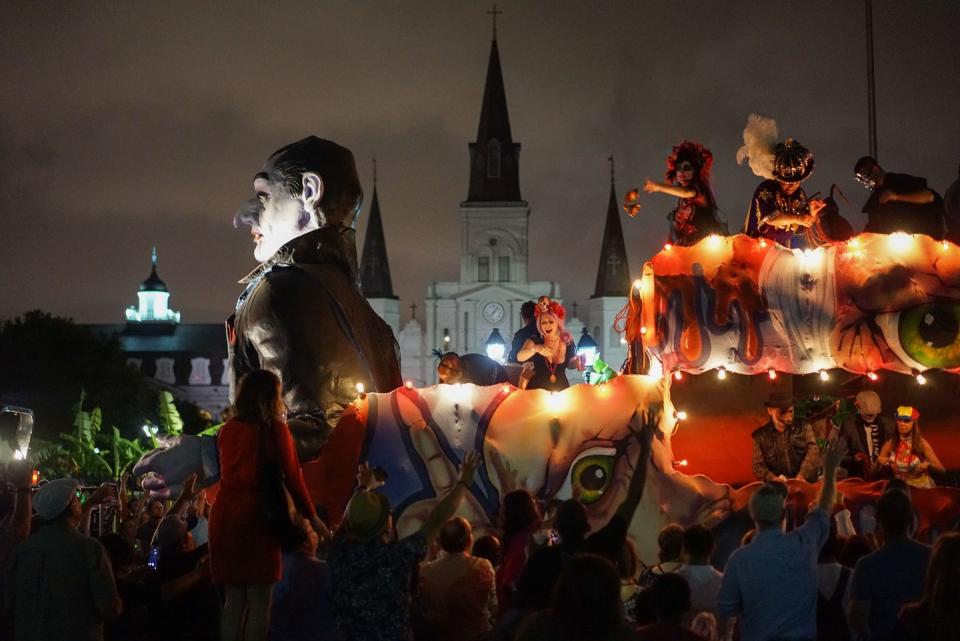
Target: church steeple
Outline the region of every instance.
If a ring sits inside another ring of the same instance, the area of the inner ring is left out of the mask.
[[[520,144],[513,142],[511,133],[501,66],[496,35],[496,16],[500,13],[494,4],[492,13],[494,20],[494,34],[491,47],[476,142],[469,144],[471,164],[469,189],[466,203],[522,202],[519,184],[519,160]]]
[[[612,155],[609,159],[611,170],[610,194],[607,211],[595,289],[593,298],[608,297],[624,297],[629,294],[630,284],[630,275],[625,244],[619,215],[620,211],[615,186],[614,162]]]
[[[379,205],[376,180],[376,161],[374,158],[374,187],[369,219],[365,235],[360,270],[361,284],[363,295],[367,298],[396,298],[393,292]]]

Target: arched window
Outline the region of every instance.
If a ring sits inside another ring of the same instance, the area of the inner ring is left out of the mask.
[[[501,171],[501,145],[499,141],[495,139],[491,139],[487,145],[487,176],[491,178],[499,178]]]

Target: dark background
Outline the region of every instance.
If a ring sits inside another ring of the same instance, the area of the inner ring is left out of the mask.
[[[479,2],[99,3],[6,1],[0,8],[0,318],[39,308],[83,322],[119,322],[149,270],[150,245],[159,246],[160,271],[185,322],[220,321],[241,289],[235,281],[253,266],[251,237],[229,225],[238,203],[251,195],[251,178],[272,150],[312,132],[348,145],[357,156],[369,201],[372,156],[378,156],[380,201],[396,292],[403,300],[404,323],[429,281],[457,279],[459,250],[458,203],[467,196],[468,142],[475,136],[491,34],[488,3]],[[860,2],[764,2],[501,2],[499,41],[514,138],[522,143],[521,191],[532,206],[529,278],[558,280],[568,303],[592,294],[609,186],[607,156],[616,155],[619,196],[647,176],[659,179],[669,147],[686,136],[704,142],[716,155],[714,188],[732,229],[740,225],[757,178],[733,161],[746,117],[753,110],[778,119],[782,138],[792,136],[815,151],[817,166],[807,193],[840,183],[856,207],[840,204],[858,228],[865,193],[851,178],[852,163],[867,150],[864,9]],[[960,151],[960,69],[960,2],[877,0],[874,4],[880,160],[889,168],[925,176],[941,194],[956,177]],[[665,237],[669,197],[650,196],[639,219],[622,218],[634,274]]]

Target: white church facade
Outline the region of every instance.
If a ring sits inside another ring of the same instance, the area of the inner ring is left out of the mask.
[[[514,333],[521,327],[520,306],[543,295],[562,302],[560,287],[555,281],[529,281],[529,240],[532,207],[521,198],[519,176],[520,145],[512,139],[497,41],[495,37],[492,42],[476,140],[469,143],[470,177],[467,199],[460,203],[461,241],[459,280],[430,283],[427,287],[422,305],[424,324],[414,316],[400,328],[399,299],[393,294],[378,196],[375,184],[361,260],[361,280],[365,296],[380,316],[393,328],[400,346],[403,378],[418,386],[435,384],[437,359],[433,352],[484,353],[491,337],[499,335],[509,348]],[[598,344],[599,355],[616,370],[626,358],[627,350],[613,324],[618,313],[626,305],[630,279],[615,190],[612,180],[595,290],[580,319],[569,308],[566,326],[577,341],[585,327]]]

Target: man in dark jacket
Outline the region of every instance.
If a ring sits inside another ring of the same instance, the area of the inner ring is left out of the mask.
[[[842,426],[841,437],[845,442],[846,452],[842,466],[853,476],[860,476],[865,479],[870,480],[878,472],[877,457],[884,443],[896,434],[896,425],[887,417],[881,416],[881,401],[879,395],[871,390],[865,390],[858,393],[855,400],[856,414],[846,418]]]
[[[534,337],[538,332],[534,314],[535,304],[533,301],[527,301],[522,304],[520,311],[521,319],[524,325],[514,334],[510,351],[507,359],[509,363],[519,363],[517,354],[527,340]]]
[[[262,368],[276,372],[281,379],[288,420],[302,459],[314,457],[346,407],[355,401],[359,383],[368,391],[389,391],[401,385],[398,345],[388,325],[373,311],[360,291],[354,226],[363,197],[352,152],[334,143],[311,136],[276,151],[254,178],[255,197],[245,203],[235,217],[235,225],[248,224],[256,246],[254,256],[263,263],[241,282],[248,284],[227,324],[232,393],[238,381],[248,372]]]
[[[794,400],[788,393],[773,393],[764,404],[770,417],[769,421],[752,433],[753,443],[753,472],[757,480],[764,482],[774,480],[784,481],[794,478],[799,478],[814,482],[818,476],[819,458],[819,449],[811,425],[794,423]]]
[[[253,181],[255,197],[245,202],[234,217],[234,225],[249,224],[255,245],[254,256],[262,264],[241,281],[247,286],[238,300],[235,313],[226,321],[232,399],[239,380],[249,372],[263,367],[279,375],[290,426],[301,461],[316,457],[344,410],[357,399],[360,383],[367,392],[389,392],[402,384],[398,345],[388,325],[370,307],[360,290],[355,234],[362,193],[352,152],[336,143],[311,136],[275,151]],[[205,483],[219,475],[214,439],[184,436],[176,447],[148,454],[135,468],[135,474],[156,473],[145,489],[158,493],[168,493],[193,472]]]
[[[944,237],[945,212],[943,199],[934,191],[928,188],[926,179],[905,174],[887,173],[874,158],[865,155],[856,164],[854,170],[857,180],[873,192],[863,208],[863,212],[869,216],[864,232],[887,234],[897,232],[927,235],[938,240]]]

